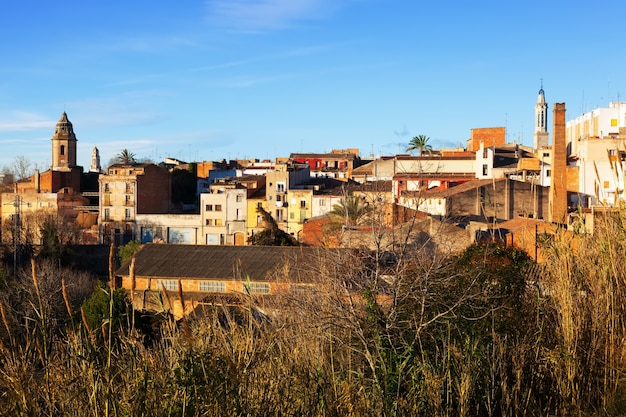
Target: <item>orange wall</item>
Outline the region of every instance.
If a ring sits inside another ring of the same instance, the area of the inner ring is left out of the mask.
[[[467,149],[473,151],[477,151],[480,147],[481,140],[483,142],[485,147],[500,146],[506,143],[506,127],[494,127],[492,128],[477,128],[471,129],[471,149]]]

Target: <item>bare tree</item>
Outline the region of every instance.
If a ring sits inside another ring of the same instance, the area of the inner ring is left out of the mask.
[[[18,181],[26,178],[32,175],[32,162],[27,158],[23,155],[18,155],[20,156],[16,156],[13,162],[13,173]]]

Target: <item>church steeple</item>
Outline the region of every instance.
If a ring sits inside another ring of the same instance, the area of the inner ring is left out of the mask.
[[[547,114],[548,106],[545,100],[545,94],[543,88],[543,83],[541,83],[541,87],[538,94],[538,98],[535,107],[535,123],[534,136],[534,151],[537,152],[541,148],[548,146],[548,136],[547,125],[548,125]]]
[[[64,111],[57,123],[55,131],[52,137],[52,170],[63,171],[68,171],[77,165],[77,155],[76,148],[77,140],[74,132],[72,123],[68,119],[67,115]]]

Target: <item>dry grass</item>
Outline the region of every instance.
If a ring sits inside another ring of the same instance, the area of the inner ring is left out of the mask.
[[[528,261],[520,255],[493,245],[480,246],[464,257],[433,261],[431,248],[404,250],[395,265],[383,265],[369,252],[334,252],[331,258],[322,258],[309,269],[324,285],[315,293],[265,300],[242,294],[239,308],[208,306],[180,323],[165,319],[152,336],[138,331],[131,316],[116,330],[105,316],[101,326],[91,328],[80,305],[87,279],[45,264],[34,266],[3,293],[0,308],[3,324],[0,328],[0,415],[25,416],[197,416],[286,415],[313,416],[416,415],[433,416],[518,415],[619,415],[625,413],[626,391],[623,384],[626,354],[626,233],[621,216],[606,219],[606,224],[593,236],[579,236],[584,253],[574,253],[566,235],[559,235],[542,250],[549,259],[539,286],[523,285]]]

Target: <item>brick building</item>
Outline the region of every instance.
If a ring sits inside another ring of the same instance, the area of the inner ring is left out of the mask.
[[[161,214],[168,213],[171,201],[171,182],[170,173],[165,169],[153,164],[115,164],[108,167],[106,174],[99,177],[99,190],[100,206],[99,221],[101,238],[104,243],[125,243],[130,240],[137,239],[136,214]]]

